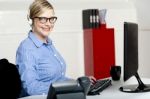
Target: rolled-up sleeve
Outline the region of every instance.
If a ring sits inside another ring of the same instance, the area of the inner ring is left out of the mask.
[[[16,63],[18,66],[19,73],[20,73],[23,86],[23,87],[28,94],[30,95],[34,95],[47,94],[47,93],[49,89],[49,85],[50,87],[51,82],[45,82],[39,81],[39,76],[36,70],[36,64],[37,66],[36,61],[37,61],[33,54],[33,51],[31,49],[27,49],[22,47],[19,47],[16,54]]]

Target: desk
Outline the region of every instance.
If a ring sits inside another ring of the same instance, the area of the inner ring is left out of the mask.
[[[134,84],[138,83],[136,81],[136,79],[132,78],[130,80],[125,83],[122,82],[124,81],[112,82],[112,86],[109,87],[103,91],[102,91],[100,95],[92,96],[87,96],[87,99],[150,99],[150,92],[140,93],[127,93],[121,92],[118,90],[120,86],[128,84]],[[22,99],[46,99],[47,96],[45,95],[39,95],[35,96],[31,96],[23,98],[19,98]],[[145,84],[148,83],[146,84],[150,84],[150,79],[142,79]]]

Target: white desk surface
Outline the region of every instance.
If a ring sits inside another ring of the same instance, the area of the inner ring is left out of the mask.
[[[100,95],[92,96],[87,96],[87,99],[150,99],[150,92],[138,93],[128,93],[120,92],[119,89],[120,86],[128,84],[135,84],[136,80],[134,79],[130,79],[128,82],[124,83],[122,81],[116,82],[112,82],[112,86],[109,87],[100,93]],[[45,95],[38,95],[36,96],[32,96],[21,98],[19,99],[46,99],[47,96]],[[145,84],[147,84],[145,83],[150,84],[150,79],[142,79],[142,80]]]

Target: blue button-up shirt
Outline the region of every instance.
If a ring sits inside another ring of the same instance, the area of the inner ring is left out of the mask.
[[[24,90],[30,95],[34,95],[47,94],[49,89],[50,84],[57,81],[62,81],[67,80],[69,79],[65,77],[66,66],[65,62],[52,43],[52,41],[48,38],[46,43],[43,42],[35,36],[35,34],[30,31],[28,37],[23,41],[21,43],[17,51],[16,56],[16,64],[18,65],[18,69],[21,76],[21,78],[23,85]]]

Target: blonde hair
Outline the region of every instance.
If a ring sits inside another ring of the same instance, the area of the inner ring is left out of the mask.
[[[31,19],[35,17],[37,17],[41,14],[42,14],[44,9],[46,8],[49,9],[54,9],[52,5],[46,0],[34,0],[34,2],[30,5],[29,9],[29,13],[28,17]]]

